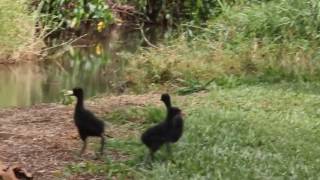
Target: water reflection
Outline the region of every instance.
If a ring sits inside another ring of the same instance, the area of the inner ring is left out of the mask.
[[[26,65],[24,66],[9,66],[11,67],[0,66],[0,106],[29,105],[34,103],[38,101],[43,95],[41,88],[41,82],[43,81],[40,70],[39,66],[32,66]]]
[[[125,67],[125,63],[122,58],[117,54],[120,52],[135,52],[138,47],[145,46],[143,39],[139,31],[130,29],[125,27],[116,27],[108,30],[105,34],[82,40],[72,46],[64,47],[53,54],[58,54],[63,50],[63,55],[52,58],[40,64],[25,64],[13,66],[0,66],[0,107],[17,106],[27,106],[42,102],[56,102],[60,100],[61,96],[61,90],[66,89],[70,89],[76,86],[84,87],[87,96],[93,96],[105,92],[122,92],[121,86],[123,82],[123,70]],[[163,35],[163,29],[155,28],[145,34],[154,42],[157,39],[162,39]]]

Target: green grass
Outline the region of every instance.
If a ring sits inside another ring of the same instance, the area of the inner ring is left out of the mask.
[[[139,140],[142,131],[163,118],[163,107],[139,108],[134,107],[115,111],[107,116],[113,127],[133,136],[124,136],[120,133],[109,142],[108,151],[117,152],[126,158],[120,159],[106,158],[104,164],[108,167],[99,172],[109,178],[114,177],[140,179],[317,179],[320,175],[320,140],[320,112],[319,79],[320,69],[318,50],[319,4],[317,1],[277,0],[243,3],[223,7],[220,16],[209,19],[207,27],[198,27],[201,33],[191,38],[184,33],[177,39],[157,48],[142,49],[138,55],[129,56],[126,70],[128,82],[133,82],[135,90],[142,92],[164,88],[188,95],[178,98],[174,97],[177,103],[187,114],[185,121],[185,133],[180,141],[173,145],[174,161],[167,157],[163,148],[157,155],[152,170],[141,163],[146,150]],[[89,166],[76,172],[86,173],[92,172]],[[206,93],[192,94],[203,89]],[[103,168],[103,164],[94,168]]]
[[[172,88],[183,87],[189,91],[198,91],[201,86],[212,79],[219,79],[231,76],[245,78],[254,76],[259,78],[263,82],[272,80],[283,79],[291,81],[319,81],[320,74],[319,47],[319,18],[320,6],[318,2],[313,0],[307,0],[303,1],[295,0],[283,0],[279,1],[272,0],[268,1],[240,1],[231,5],[223,4],[221,14],[211,18],[202,26],[197,27],[185,25],[187,32],[180,34],[178,38],[163,45],[158,45],[158,48],[154,48],[142,49],[140,54],[127,57],[129,64],[127,70],[128,75],[127,80],[134,83],[138,92],[142,92],[150,90],[158,89],[163,86]]]
[[[174,157],[175,163],[165,156],[165,150],[161,150],[157,155],[152,170],[141,163],[146,149],[140,142],[139,135],[125,139],[116,138],[109,140],[108,148],[111,152],[115,151],[125,156],[124,160],[105,158],[105,165],[85,164],[75,164],[70,167],[71,172],[92,173],[98,173],[109,177],[130,177],[134,179],[317,179],[320,174],[319,161],[320,143],[319,139],[320,133],[320,112],[318,106],[320,102],[320,97],[318,91],[319,84],[305,83],[288,83],[284,82],[272,84],[267,83],[243,84],[232,87],[217,86],[205,94],[200,95],[196,94],[185,96],[186,99],[177,104],[188,114],[185,120],[185,133],[181,140],[173,146]],[[140,132],[158,119],[160,113],[149,113],[155,111],[148,108],[143,108],[138,111],[132,110],[128,113],[123,113],[120,118],[130,121],[131,117],[141,116],[142,121],[138,122],[134,128]],[[120,111],[111,116],[118,120]],[[163,108],[159,107],[158,111],[163,113]],[[174,97],[178,103],[177,97]]]
[[[138,107],[132,107],[126,108],[128,107],[118,109],[109,114],[106,115],[105,119],[114,124],[122,125],[125,124],[132,122],[134,123],[147,124],[160,122],[165,116],[164,115],[164,110],[159,109],[158,107],[151,106],[146,108]]]
[[[320,109],[319,83],[320,65],[318,59],[318,32],[319,4],[315,1],[282,0],[278,2],[273,0],[251,3],[241,3],[223,7],[221,15],[210,19],[207,27],[198,27],[202,32],[190,39],[189,35],[183,34],[178,39],[152,49],[142,49],[140,53],[128,58],[128,65],[126,69],[128,81],[137,86],[133,88],[141,92],[169,87],[181,94],[190,94],[183,97],[174,97],[177,103],[187,114],[185,121],[185,133],[180,141],[173,146],[174,160],[167,158],[164,150],[158,152],[152,170],[141,163],[146,150],[140,141],[140,134],[145,129],[163,118],[164,108],[162,107],[120,109],[107,116],[114,128],[123,129],[133,136],[122,136],[120,132],[108,145],[109,151],[121,153],[125,158],[120,160],[105,158],[105,165],[109,167],[99,172],[109,178],[114,177],[140,179],[317,179],[320,175],[320,140]],[[104,165],[92,168],[91,165],[76,172],[87,173]],[[191,94],[205,89],[206,94]]]

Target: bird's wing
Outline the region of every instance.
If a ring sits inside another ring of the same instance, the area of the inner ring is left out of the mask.
[[[177,115],[173,118],[172,123],[173,121],[173,127],[179,128],[183,127],[183,120],[181,116],[179,115]]]
[[[104,127],[104,122],[96,117],[93,113],[87,110],[85,110],[82,114],[83,119],[84,119],[86,120],[82,123],[86,126],[86,128],[90,129],[91,127],[93,128],[101,126]]]

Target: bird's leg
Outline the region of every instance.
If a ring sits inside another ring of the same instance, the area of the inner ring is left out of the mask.
[[[166,143],[166,148],[168,155],[169,158],[174,162],[173,156],[172,153],[171,147],[169,143]]]
[[[103,156],[103,155],[104,151],[103,153],[104,149],[105,142],[105,138],[102,134],[101,139],[101,144],[100,151],[100,155]]]
[[[169,156],[173,156],[172,155],[171,147],[169,143],[166,143],[166,150]]]
[[[144,163],[148,163],[148,164],[152,161],[154,160],[154,151],[150,150],[150,152],[145,154],[144,161]]]
[[[96,160],[101,158],[103,156],[104,152],[105,138],[102,134],[101,136],[101,139],[100,144],[101,142],[100,149],[100,154],[97,153],[95,158]]]
[[[87,138],[83,140],[83,144],[82,148],[80,152],[80,156],[85,152],[87,145]]]
[[[154,153],[156,152],[151,150],[150,153],[150,157],[152,162],[153,162],[155,158],[154,157]]]
[[[145,153],[144,162],[145,163],[149,161],[150,155],[149,153]]]
[[[152,169],[152,162],[154,159],[154,153],[151,149],[149,153],[145,153],[145,155],[143,163],[146,167],[146,168],[151,169]]]

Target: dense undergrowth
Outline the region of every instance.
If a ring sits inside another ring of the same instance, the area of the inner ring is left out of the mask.
[[[9,59],[31,59],[36,56],[43,44],[42,43],[41,39],[36,38],[35,33],[36,26],[35,25],[35,20],[34,13],[28,12],[28,7],[26,1],[21,1],[1,0],[0,5],[0,58],[0,62],[6,61]]]
[[[0,63],[15,62],[25,60],[38,60],[40,55],[46,55],[46,50],[42,48],[45,47],[45,42],[48,37],[60,38],[56,35],[63,31],[76,30],[83,28],[81,25],[88,26],[86,30],[93,29],[92,32],[100,32],[104,30],[108,24],[113,23],[113,16],[109,7],[105,1],[99,0],[90,1],[90,2],[84,0],[80,1],[66,0],[56,1],[46,0],[34,1],[16,0],[12,1],[4,0],[0,2],[0,24]],[[74,38],[70,36],[64,41],[68,41],[68,38]]]
[[[107,25],[113,23],[113,15],[111,9],[108,5],[105,0],[93,0],[89,1],[85,0],[58,0],[54,1],[48,0],[42,0],[37,4],[35,6],[40,9],[41,14],[40,19],[41,24],[52,29],[57,29],[56,31],[60,31],[66,29],[79,29],[81,24],[87,24],[88,28],[91,26],[91,28],[96,29],[96,26],[98,31],[102,31]],[[87,28],[86,31],[90,31]],[[97,25],[100,23],[99,27]],[[57,28],[62,28],[58,29]]]
[[[157,85],[164,85],[194,86],[194,84],[202,84],[211,80],[224,81],[225,77],[233,76],[241,79],[254,78],[259,81],[273,81],[275,82],[283,80],[294,81],[308,81],[319,80],[320,65],[319,60],[319,37],[320,7],[318,2],[313,0],[300,1],[298,0],[282,0],[280,1],[273,1],[245,3],[241,3],[231,6],[227,4],[222,5],[222,13],[217,17],[213,17],[208,20],[206,27],[186,26],[189,29],[176,40],[152,49],[143,49],[139,56],[134,55],[130,60],[130,64],[128,80],[135,82],[138,88],[143,89]]]
[[[184,21],[190,21],[197,24],[203,22],[211,16],[217,16],[220,12],[220,1],[216,0],[187,0],[183,1],[179,0],[169,0],[165,1],[151,0],[119,0],[121,3],[130,4],[135,6],[137,10],[145,15],[148,22],[169,25],[169,26],[176,25]],[[224,0],[223,2],[231,3],[234,0]]]

